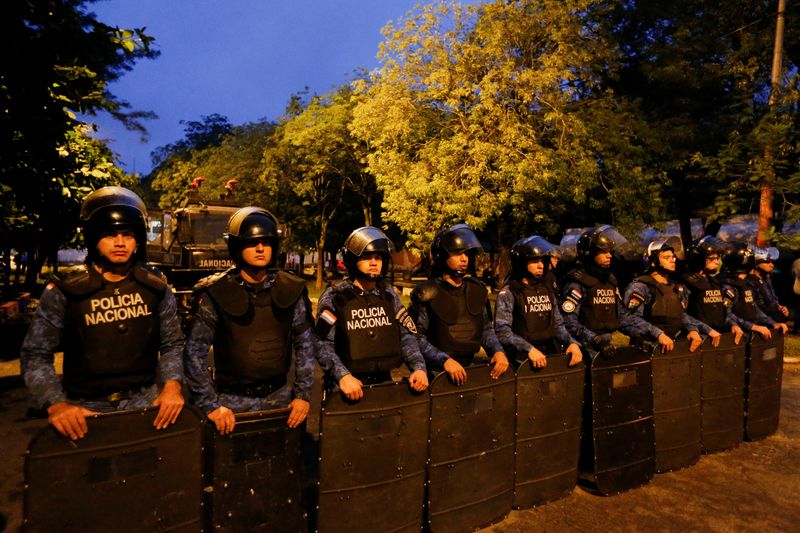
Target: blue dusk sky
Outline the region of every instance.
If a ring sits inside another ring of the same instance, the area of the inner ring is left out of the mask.
[[[158,119],[145,121],[150,139],[143,143],[140,135],[126,130],[108,115],[87,118],[98,126],[97,137],[106,140],[125,170],[146,175],[151,169],[150,154],[155,148],[184,138],[182,120],[200,120],[201,116],[217,113],[226,116],[232,124],[238,125],[264,118],[274,120],[281,115],[290,96],[308,87],[311,93],[323,94],[350,79],[357,68],[373,69],[379,65],[376,56],[382,37],[380,30],[389,21],[397,21],[418,4],[418,0],[101,0],[88,6],[103,23],[124,28],[146,28],[146,33],[156,39],[155,44],[161,55],[156,60],[143,60],[110,87],[112,93],[131,104],[133,109],[156,112]]]

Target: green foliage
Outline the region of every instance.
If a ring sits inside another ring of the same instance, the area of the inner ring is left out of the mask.
[[[0,45],[4,51],[0,67],[0,140],[0,196],[3,216],[0,232],[3,248],[10,246],[25,247],[30,253],[29,262],[35,275],[37,263],[72,238],[77,221],[77,207],[86,193],[98,187],[112,183],[132,183],[113,163],[113,156],[102,144],[89,138],[83,124],[76,119],[77,113],[92,114],[101,111],[110,113],[131,128],[143,131],[141,120],[153,114],[131,111],[128,103],[118,99],[108,91],[108,84],[132,68],[137,59],[157,57],[158,53],[151,48],[152,40],[142,29],[123,30],[100,23],[86,8],[87,0],[46,0],[34,2],[13,0],[5,3],[0,34]]]
[[[571,213],[628,195],[631,189],[658,197],[660,176],[641,163],[648,155],[635,113],[600,85],[600,75],[612,58],[603,36],[585,24],[584,13],[597,2],[583,0],[566,4],[559,1],[496,2],[475,7],[451,3],[428,6],[396,25],[387,25],[380,55],[383,67],[359,87],[364,95],[354,112],[352,131],[369,145],[368,166],[383,192],[385,217],[407,232],[414,242],[429,242],[439,226],[461,220],[481,229],[508,212],[523,216],[531,225],[547,231],[573,217]],[[615,202],[613,211],[622,222],[651,217],[651,203],[626,203],[625,207]],[[644,179],[649,185],[643,189],[638,182]]]

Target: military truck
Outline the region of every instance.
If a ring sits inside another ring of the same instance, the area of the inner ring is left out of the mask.
[[[149,210],[147,253],[149,262],[160,269],[165,275],[175,291],[180,311],[186,311],[190,306],[191,288],[202,278],[233,266],[224,238],[229,217],[241,207],[237,204],[223,200],[205,202],[191,198],[184,206],[173,211]]]

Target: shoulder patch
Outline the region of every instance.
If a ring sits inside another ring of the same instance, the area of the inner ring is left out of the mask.
[[[319,319],[323,320],[332,326],[336,323],[337,319],[336,315],[332,311],[328,309],[324,309],[319,315]]]
[[[566,299],[562,304],[562,310],[566,313],[573,313],[576,309],[576,304],[570,299]]]
[[[396,315],[396,318],[400,324],[413,334],[417,334],[417,329],[415,323],[413,319],[408,313],[407,309],[403,306],[401,306]]]
[[[575,302],[579,302],[582,300],[583,296],[582,292],[576,287],[577,288],[572,288],[566,296],[566,298],[574,300]]]

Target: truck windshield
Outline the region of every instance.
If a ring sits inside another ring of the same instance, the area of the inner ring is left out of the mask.
[[[225,245],[224,234],[227,228],[228,216],[210,215],[191,215],[192,240],[194,244],[209,245],[214,244],[221,245]]]

